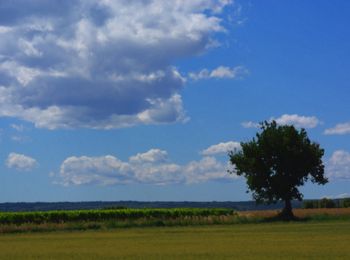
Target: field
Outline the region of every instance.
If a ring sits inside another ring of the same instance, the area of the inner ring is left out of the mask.
[[[5,234],[0,235],[0,259],[88,259],[102,258],[171,259],[280,259],[350,259],[350,221],[324,221],[322,222],[309,222],[244,224],[185,227],[154,227],[88,231],[37,233]]]
[[[4,212],[0,213],[0,225],[5,224],[14,224],[18,225],[28,223],[38,224],[49,223],[83,222],[100,221],[119,221],[143,219],[150,219],[163,220],[198,217],[219,216],[232,215],[235,211],[228,209],[210,209],[188,208],[176,208],[172,209],[111,209],[89,210],[68,210],[46,211],[20,212]]]
[[[297,209],[293,211],[300,221],[282,222],[273,218],[279,212],[274,210],[235,212],[223,209],[193,209],[111,210],[9,213],[0,213],[0,251],[0,259],[94,259],[98,258],[169,259],[282,259],[350,259],[350,208],[346,209]]]
[[[209,209],[189,208],[176,208],[172,209],[111,209],[89,210],[72,210],[50,211],[16,212],[0,212],[0,233],[8,233],[48,231],[103,229],[134,227],[159,226],[179,226],[192,225],[217,224],[225,224],[237,222],[238,216],[236,212],[230,209],[217,209],[213,208]]]
[[[350,208],[317,208],[313,209],[294,209],[293,212],[296,217],[300,218],[304,218],[319,219],[323,217],[324,218],[349,218],[350,220]],[[257,211],[242,211],[238,212],[239,217],[254,218],[271,218],[277,215],[279,211],[275,210],[261,210]]]

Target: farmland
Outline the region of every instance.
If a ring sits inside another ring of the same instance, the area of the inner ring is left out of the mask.
[[[234,210],[226,209],[194,209],[188,208],[178,209],[122,209],[88,210],[77,210],[37,212],[30,212],[0,213],[0,224],[17,224],[32,223],[36,224],[49,223],[78,222],[76,221],[98,221],[113,220],[117,221],[124,220],[128,220],[144,218],[155,219],[174,219],[188,217],[202,217],[215,216],[232,215]]]
[[[155,226],[171,226],[190,225],[217,224],[231,223],[237,220],[237,213],[229,209],[196,209],[186,208],[178,209],[112,209],[90,210],[70,210],[37,212],[4,212],[0,213],[0,233],[28,232],[35,231],[82,230],[93,229],[108,229],[115,228]]]
[[[278,258],[293,259],[348,259],[350,255],[350,248],[347,243],[350,239],[350,208],[316,209],[295,209],[294,213],[300,221],[282,222],[274,218],[279,212],[275,210],[255,211],[235,211],[228,209],[201,209],[182,208],[178,209],[120,209],[19,212],[0,212],[0,259],[57,259],[140,258],[152,259],[156,258],[169,259],[230,259],[234,257],[238,259],[274,259]]]
[[[253,211],[236,211],[229,209],[223,209],[176,208],[172,209],[113,209],[91,210],[72,210],[50,211],[16,212],[0,212],[0,233],[42,232],[55,231],[96,230],[107,230],[119,228],[142,227],[173,226],[223,225],[272,222],[280,221],[276,217],[280,211],[275,210]],[[322,209],[295,209],[294,213],[299,222],[331,221],[350,220],[350,208],[342,208]]]
[[[157,258],[168,259],[189,259],[193,258],[208,259],[262,259],[348,259],[350,255],[350,248],[348,244],[350,240],[350,221],[335,221],[306,222],[245,224],[177,227],[155,227],[80,231],[66,232],[4,234],[0,235],[0,259],[82,259],[105,258],[142,258],[153,259]]]

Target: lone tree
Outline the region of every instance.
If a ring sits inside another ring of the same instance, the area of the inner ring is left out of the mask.
[[[242,150],[237,153],[234,151],[229,152],[230,162],[235,168],[235,173],[246,178],[248,189],[252,191],[253,198],[259,203],[275,203],[280,200],[285,202],[284,208],[279,216],[284,219],[294,219],[291,202],[294,199],[301,200],[303,196],[299,191],[298,187],[303,185],[310,178],[312,182],[323,185],[328,182],[324,175],[324,166],[322,160],[324,152],[317,143],[311,142],[304,128],[298,131],[293,125],[277,125],[276,121],[268,122],[266,121],[261,124],[261,133],[257,133],[255,138],[250,141],[245,143],[241,143]]]

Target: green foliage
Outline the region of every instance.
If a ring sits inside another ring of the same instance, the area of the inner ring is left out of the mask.
[[[333,200],[326,198],[324,198],[320,200],[319,203],[319,208],[335,208],[336,206],[335,202]]]
[[[302,208],[308,209],[315,208],[346,208],[350,207],[350,198],[340,199],[331,200],[331,199],[324,198],[320,200],[307,200],[303,202]]]
[[[272,203],[282,200],[286,202],[286,207],[289,206],[291,213],[291,208],[290,201],[294,199],[301,200],[302,195],[298,187],[303,185],[309,178],[313,183],[324,184],[328,181],[324,176],[324,166],[322,160],[324,154],[324,150],[320,148],[319,144],[310,141],[304,128],[298,131],[293,125],[278,125],[274,120],[270,123],[265,121],[261,126],[261,132],[256,134],[256,138],[254,138],[250,141],[241,143],[242,150],[237,153],[231,151],[229,154],[231,164],[235,167],[235,172],[240,176],[245,176],[248,188],[253,193],[253,197],[257,202]]]
[[[344,200],[343,198],[342,205],[344,208],[349,208],[350,206],[350,198],[345,198]]]
[[[302,207],[306,209],[318,208],[318,202],[313,200],[306,200],[308,201],[304,201]]]
[[[127,209],[129,208],[125,206],[121,206],[118,205],[114,206],[108,206],[101,209],[106,210],[110,210],[123,209]]]
[[[233,210],[227,209],[198,209],[184,208],[182,209],[125,209],[103,210],[83,210],[61,211],[33,212],[17,212],[13,213],[7,212],[0,213],[0,224],[14,224],[33,223],[37,224],[48,223],[84,222],[103,221],[113,220],[117,221],[141,219],[141,218],[156,219],[171,219],[187,217],[197,217],[220,216],[229,215],[233,213]]]

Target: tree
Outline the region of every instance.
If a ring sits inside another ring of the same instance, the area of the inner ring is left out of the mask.
[[[257,134],[251,141],[245,143],[241,143],[241,151],[238,152],[234,151],[229,152],[230,162],[236,170],[230,172],[246,178],[248,189],[252,191],[253,198],[259,203],[275,203],[280,200],[284,201],[285,205],[279,216],[285,219],[290,219],[294,218],[291,202],[293,199],[302,200],[303,196],[297,187],[304,185],[309,178],[314,183],[325,185],[328,181],[324,174],[324,166],[322,160],[324,154],[324,150],[320,148],[319,144],[310,141],[304,128],[298,131],[293,125],[277,125],[276,121],[268,122],[266,121],[260,124],[262,132]]]
[[[335,202],[332,199],[324,198],[320,200],[319,203],[319,208],[335,208],[336,206]]]
[[[345,208],[349,208],[350,206],[350,198],[345,198],[343,201],[343,207]]]

